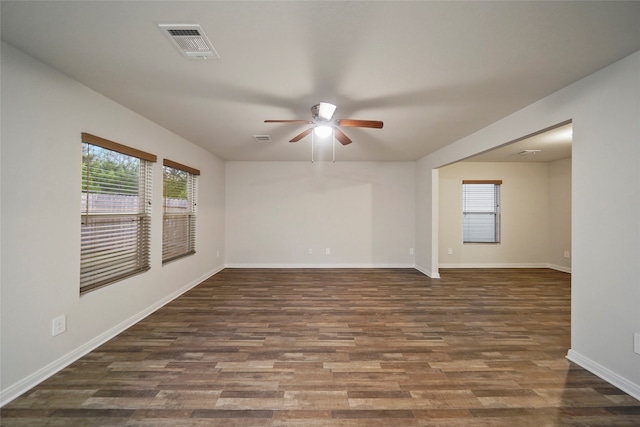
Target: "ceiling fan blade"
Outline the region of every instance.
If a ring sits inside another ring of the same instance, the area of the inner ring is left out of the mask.
[[[335,134],[335,138],[343,145],[347,145],[349,144],[353,141],[348,137],[340,130],[336,128],[334,128]]]
[[[263,122],[268,123],[285,123],[304,124],[313,124],[314,122],[307,120],[266,120]]]
[[[381,121],[363,120],[341,119],[336,120],[336,124],[339,126],[351,127],[355,127],[374,128],[379,129],[383,127],[383,122]]]
[[[314,128],[309,128],[296,136],[288,142],[297,142],[301,139],[305,137],[310,134],[313,129]]]

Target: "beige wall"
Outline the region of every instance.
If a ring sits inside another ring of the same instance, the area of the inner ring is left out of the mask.
[[[549,234],[549,263],[551,267],[563,271],[571,272],[571,197],[572,188],[571,177],[572,170],[571,167],[571,159],[564,159],[558,161],[549,163],[549,190],[550,210],[549,223],[550,227]],[[565,252],[568,252],[569,257],[565,257]]]
[[[226,265],[233,267],[350,267],[413,267],[415,260],[409,249],[414,248],[415,234],[415,184],[415,162],[226,162]],[[331,254],[325,254],[328,247]]]
[[[440,195],[439,228],[439,253],[440,267],[536,267],[547,266],[549,259],[549,220],[550,216],[549,201],[549,167],[547,163],[494,163],[462,162],[440,168],[439,191]],[[462,183],[463,179],[499,179],[503,181],[501,188],[501,242],[497,244],[482,244],[462,243]],[[450,248],[453,254],[447,253]]]

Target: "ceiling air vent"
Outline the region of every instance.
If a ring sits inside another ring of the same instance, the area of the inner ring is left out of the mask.
[[[189,58],[196,59],[221,59],[204,33],[199,24],[158,24],[159,27],[181,54]]]
[[[517,155],[534,155],[540,152],[541,152],[541,150],[535,149],[526,149],[528,150],[524,150],[517,153]]]
[[[271,138],[270,135],[253,135],[253,137],[256,141],[261,142],[271,142]]]

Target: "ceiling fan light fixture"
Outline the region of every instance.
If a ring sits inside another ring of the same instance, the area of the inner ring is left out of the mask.
[[[346,146],[353,141],[341,131],[339,127],[343,126],[348,127],[357,127],[381,129],[383,126],[383,121],[344,119],[340,119],[332,120],[333,114],[336,109],[335,105],[325,102],[321,102],[310,107],[313,121],[289,119],[290,120],[265,120],[266,123],[312,124],[313,126],[306,129],[302,132],[292,138],[289,142],[294,143],[299,141],[310,134],[312,135],[311,142],[313,148],[313,137],[325,138],[332,134],[334,149],[335,152],[335,142],[336,140],[341,144]]]
[[[318,105],[317,113],[317,117],[322,120],[329,121],[332,117],[336,109],[336,106],[332,104],[325,102],[320,102]]]
[[[314,131],[315,135],[321,138],[324,138],[332,134],[333,130],[334,129],[330,126],[326,125],[319,125],[314,128]]]

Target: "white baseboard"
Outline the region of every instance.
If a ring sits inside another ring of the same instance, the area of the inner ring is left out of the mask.
[[[567,354],[566,358],[611,384],[635,398],[635,399],[640,400],[640,385],[634,383],[592,360],[575,351],[570,349]]]
[[[414,268],[430,278],[435,279],[439,279],[440,277],[439,273],[435,273],[421,266],[417,265]]]
[[[571,274],[572,271],[570,267],[566,267],[558,265],[553,264],[549,264],[548,267],[548,268],[563,272]]]
[[[452,269],[457,268],[463,269],[468,268],[477,268],[479,269],[486,268],[548,268],[556,270],[567,273],[571,273],[571,268],[563,267],[558,265],[546,263],[480,263],[476,264],[440,264],[439,267],[443,269],[452,268]]]
[[[143,319],[165,305],[202,282],[209,277],[216,274],[225,267],[221,266],[192,281],[188,284],[120,323],[51,363],[40,369],[14,384],[0,391],[0,407],[5,405],[85,355]]]
[[[250,269],[261,268],[271,269],[275,268],[292,269],[311,269],[315,268],[320,269],[327,269],[332,268],[336,269],[345,268],[352,268],[356,269],[361,268],[416,268],[414,264],[291,264],[269,263],[234,264],[225,264],[225,268],[246,268]]]
[[[549,264],[545,263],[473,263],[475,264],[468,263],[463,264],[439,264],[439,268],[459,268],[463,269],[470,268],[549,268]]]
[[[298,268],[296,269],[307,268],[311,269],[314,268],[366,268],[410,268],[417,270],[430,278],[437,279],[441,276],[417,265],[411,264],[226,264],[225,268]]]

